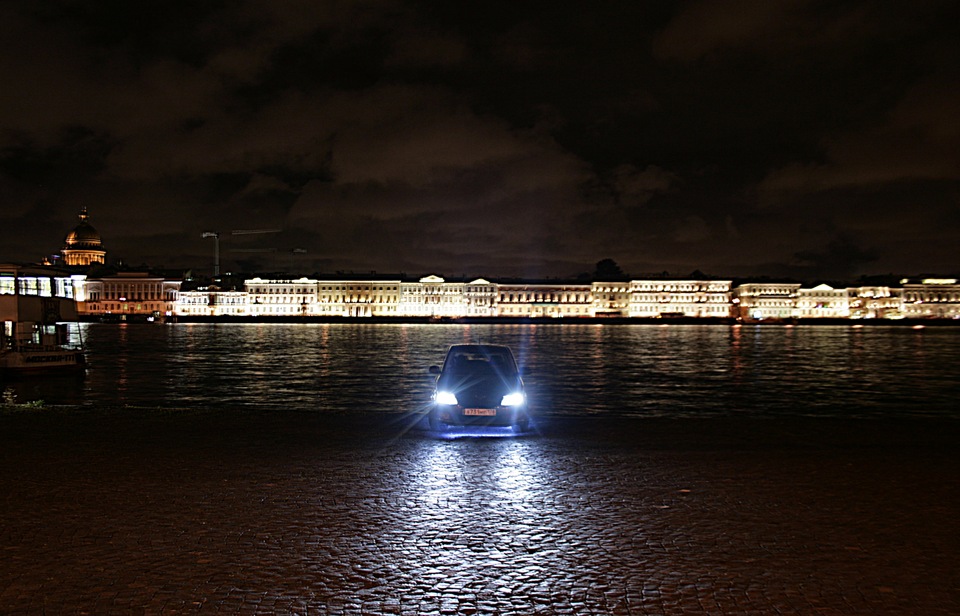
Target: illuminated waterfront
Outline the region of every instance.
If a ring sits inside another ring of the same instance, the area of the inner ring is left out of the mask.
[[[478,340],[512,346],[529,375],[525,378],[535,414],[569,416],[585,415],[662,417],[747,415],[898,416],[958,417],[954,402],[960,393],[954,368],[960,364],[960,327],[909,328],[672,325],[442,325],[330,324],[302,325],[230,324],[125,325],[83,324],[89,367],[86,379],[34,381],[10,384],[20,403],[39,399],[55,404],[196,408],[203,407],[257,408],[325,413],[404,413],[416,411],[429,397],[431,378],[426,368],[441,361],[448,344]]]

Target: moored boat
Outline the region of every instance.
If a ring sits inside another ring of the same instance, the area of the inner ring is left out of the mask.
[[[86,362],[79,331],[75,340],[71,341],[68,323],[77,322],[77,314],[72,276],[48,267],[32,267],[0,264],[0,376],[11,376],[35,374],[61,374],[84,373]]]
[[[13,322],[13,336],[7,336],[5,331],[0,342],[0,372],[6,376],[17,375],[84,372],[86,363],[82,345],[68,345],[66,324],[58,324],[51,326],[27,322]]]

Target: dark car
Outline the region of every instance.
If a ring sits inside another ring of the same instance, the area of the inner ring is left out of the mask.
[[[497,345],[477,344],[460,344],[449,348],[442,368],[432,365],[430,372],[438,375],[430,412],[430,424],[433,429],[440,429],[446,424],[465,426],[511,426],[521,431],[528,427],[529,418],[524,387],[516,361],[509,347]]]

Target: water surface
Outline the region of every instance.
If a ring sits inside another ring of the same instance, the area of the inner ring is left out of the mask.
[[[422,408],[428,399],[432,380],[427,367],[440,363],[449,344],[477,341],[511,345],[523,368],[534,412],[552,415],[681,416],[765,415],[880,416],[929,416],[958,418],[960,328],[858,327],[851,326],[585,325],[243,324],[81,324],[76,332],[87,346],[89,368],[85,379],[39,379],[2,385],[19,403],[41,399],[48,403],[161,407],[243,407],[314,412],[359,412],[406,413]]]

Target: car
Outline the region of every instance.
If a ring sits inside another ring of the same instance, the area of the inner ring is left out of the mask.
[[[438,376],[429,411],[429,421],[432,429],[441,430],[447,425],[464,426],[511,426],[517,431],[525,431],[530,423],[525,390],[517,363],[511,350],[508,346],[485,344],[457,344],[449,348],[442,367],[430,366],[430,373]]]

